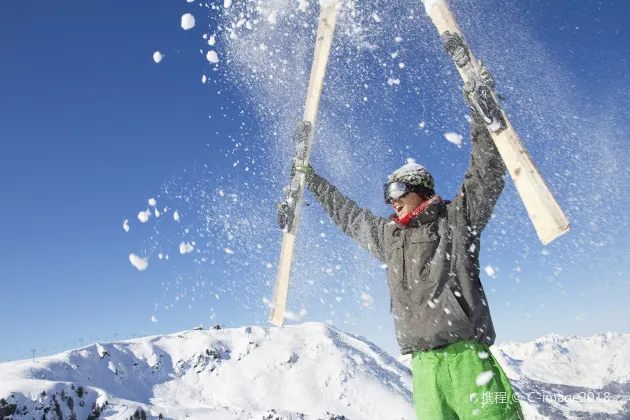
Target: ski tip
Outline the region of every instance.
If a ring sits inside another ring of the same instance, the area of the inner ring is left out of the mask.
[[[284,317],[277,314],[276,311],[272,310],[269,317],[268,321],[272,324],[278,327],[282,327],[284,323]]]
[[[552,233],[549,234],[544,237],[541,236],[540,239],[543,245],[547,245],[556,239],[570,231],[570,223],[567,223],[565,226]]]

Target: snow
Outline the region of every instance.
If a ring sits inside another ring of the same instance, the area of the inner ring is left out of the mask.
[[[476,377],[476,384],[479,386],[484,386],[488,384],[492,379],[494,375],[493,371],[487,371],[480,374]]]
[[[61,391],[74,396],[78,418],[86,418],[93,403],[110,402],[101,418],[127,418],[139,406],[156,418],[160,412],[167,418],[246,420],[260,419],[309,420],[336,418],[383,420],[414,420],[410,355],[396,359],[363,338],[347,334],[330,325],[319,323],[305,323],[281,328],[252,326],[217,330],[183,331],[174,334],[94,344],[52,356],[0,364],[0,397],[29,410],[29,417],[41,418],[42,408],[49,405],[53,395],[61,401]],[[626,418],[630,412],[624,405],[629,398],[625,385],[630,379],[630,334],[605,333],[589,337],[549,335],[528,343],[505,343],[490,349],[515,386],[527,419],[548,420],[559,418]],[[603,394],[602,386],[612,384],[609,401],[602,398],[584,402],[565,399],[563,405],[543,401],[542,396],[569,396],[592,392]],[[478,386],[487,385],[494,377],[492,371],[485,371],[474,377]],[[80,385],[88,392],[80,400],[74,390]],[[288,313],[288,317],[299,319],[307,314],[302,308],[298,314]],[[61,403],[65,418],[70,415],[67,406]],[[481,358],[491,357],[488,352],[478,352]],[[567,389],[557,386],[568,383],[575,388]],[[471,390],[471,396],[480,395],[481,390]],[[157,323],[157,317],[153,315],[150,322]]]
[[[395,42],[399,43],[402,42],[403,38],[399,36],[398,35],[395,39]]]
[[[182,241],[179,246],[180,253],[183,254],[191,253],[194,249],[194,247],[191,243],[185,242]]]
[[[488,265],[484,268],[484,269],[489,276],[494,277],[495,275],[495,271],[492,266]]]
[[[79,418],[87,418],[92,402],[108,400],[108,409],[100,418],[126,418],[140,406],[155,419],[160,412],[167,418],[244,420],[251,419],[317,420],[344,416],[351,419],[391,420],[414,419],[410,371],[380,349],[364,339],[346,334],[331,326],[319,323],[307,323],[279,328],[248,327],[216,330],[184,331],[170,335],[146,337],[112,343],[93,344],[53,356],[37,358],[35,365],[29,360],[0,364],[0,396],[28,407],[29,417],[42,418],[39,396],[44,389],[49,399],[63,391],[74,396],[77,409],[79,399],[70,387],[81,385],[88,391],[84,398],[86,411],[77,413]]]
[[[376,23],[378,23],[382,22],[382,18],[376,13],[374,13],[373,12],[372,17]]]
[[[456,133],[451,132],[447,132],[446,134],[445,132],[445,138],[450,142],[458,146],[459,147],[461,147],[463,137],[460,135]]]
[[[175,221],[179,221],[180,220],[180,216],[178,211],[176,211],[173,213],[173,217]]]
[[[123,229],[127,232],[129,232],[130,228],[128,222],[128,221],[126,218],[123,224]]]
[[[153,55],[153,60],[154,58],[155,63],[160,63],[162,61],[163,57],[163,56],[160,51],[155,51]]]
[[[188,30],[192,29],[195,25],[195,19],[193,15],[189,13],[187,13],[181,16],[181,26],[184,30]]]
[[[132,254],[129,255],[129,259],[132,265],[138,269],[140,271],[145,271],[148,266],[148,260],[144,258],[142,258],[132,253]]]
[[[230,255],[234,254],[234,251],[228,248],[225,248],[224,250],[226,254]]]
[[[389,78],[388,81],[388,83],[390,86],[395,85],[400,85],[400,81],[399,79],[395,79]]]
[[[155,207],[157,203],[155,199],[154,198],[150,198],[148,201],[148,203],[151,207]]]
[[[426,123],[423,121],[422,120],[419,124],[419,126],[421,129],[425,128]]]
[[[232,0],[224,0],[224,8],[226,8],[226,9],[231,7],[232,5]]]
[[[212,50],[209,50],[206,56],[207,61],[208,61],[211,63],[215,64],[219,62],[219,59],[217,54],[216,51]]]
[[[211,35],[208,40],[208,42],[207,42],[209,46],[214,46],[216,43],[216,39],[215,35]]]
[[[147,210],[139,212],[138,214],[138,218],[142,223],[146,223],[149,219],[151,214],[151,212],[148,208]]]
[[[154,316],[151,317],[151,321],[152,323],[156,323],[158,322],[156,317]]]
[[[205,84],[207,80],[207,79],[206,75],[202,75],[202,83],[203,83]]]
[[[309,4],[308,0],[297,0],[299,4],[298,5],[298,10],[305,13],[309,6]],[[321,0],[320,1],[320,5],[322,5]],[[326,6],[321,6],[324,7]]]
[[[275,10],[271,12],[267,18],[268,23],[275,26],[276,24],[277,26],[277,13]]]

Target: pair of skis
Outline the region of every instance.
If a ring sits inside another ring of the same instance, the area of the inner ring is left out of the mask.
[[[471,103],[482,117],[513,180],[541,242],[546,245],[570,229],[569,221],[552,194],[504,112],[500,108],[494,89],[493,81],[489,83],[483,69],[471,52],[445,0],[423,0],[427,15],[431,18],[441,37],[445,48],[455,63],[464,82],[464,89]],[[296,145],[295,164],[302,167],[308,164],[317,113],[327,64],[333,38],[339,3],[327,1],[326,6],[321,8],[315,51],[303,120],[294,138]],[[304,186],[304,173],[294,172],[291,181],[285,190],[287,199],[279,205],[279,222],[285,226],[278,270],[269,321],[280,327],[284,322],[293,256]]]

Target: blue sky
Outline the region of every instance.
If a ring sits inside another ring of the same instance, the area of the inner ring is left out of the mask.
[[[0,206],[0,286],[3,291],[0,305],[1,361],[57,352],[98,340],[171,332],[199,325],[267,325],[263,297],[271,297],[281,236],[275,225],[275,205],[288,174],[291,129],[301,116],[313,40],[309,30],[295,23],[316,24],[316,6],[295,18],[280,15],[278,29],[251,31],[232,41],[219,30],[234,12],[210,10],[194,2],[1,2],[0,7],[0,128],[0,186],[4,197]],[[604,331],[630,332],[624,313],[629,287],[627,226],[628,134],[628,31],[625,21],[630,6],[622,2],[534,1],[526,6],[512,0],[459,1],[453,8],[473,50],[493,71],[514,125],[572,221],[573,231],[546,248],[540,246],[510,180],[483,239],[482,266],[492,266],[498,274],[483,277],[500,341],[532,339],[545,333],[588,334]],[[422,8],[377,2],[361,12],[361,37],[344,30],[358,23],[347,17],[340,20],[321,106],[312,159],[316,168],[348,195],[384,217],[390,212],[381,201],[381,186],[386,176],[412,156],[430,169],[446,199],[454,197],[468,162],[469,144],[459,80]],[[363,335],[392,352],[396,351],[383,271],[378,263],[343,237],[308,195],[297,249],[289,310],[306,310],[305,321],[330,321],[347,331]],[[167,213],[141,224],[136,216],[153,196]],[[217,33],[218,66],[207,63],[205,33]],[[150,258],[148,270],[139,272],[128,262],[130,252]],[[198,25],[187,32],[180,28],[180,15],[193,12]],[[465,136],[461,149],[443,139],[450,130]],[[196,241],[195,253],[183,255],[177,250],[181,241]],[[165,54],[159,65],[151,57],[156,49]],[[183,215],[179,223],[172,219],[174,209]],[[130,233],[122,229],[123,220],[129,219]],[[157,258],[159,251],[170,256],[169,261]],[[368,17],[377,11],[381,24]],[[284,55],[285,65],[273,60]]]

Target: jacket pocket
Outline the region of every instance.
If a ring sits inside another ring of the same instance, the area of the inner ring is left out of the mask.
[[[410,236],[408,244],[409,248],[405,253],[405,266],[407,270],[407,277],[411,286],[420,282],[428,280],[433,260],[439,244],[439,237],[429,232],[415,232]]]

